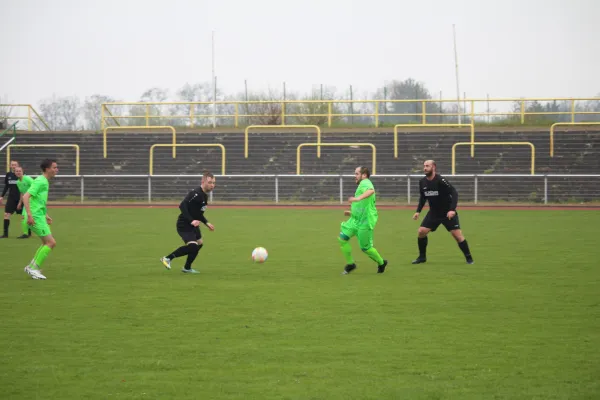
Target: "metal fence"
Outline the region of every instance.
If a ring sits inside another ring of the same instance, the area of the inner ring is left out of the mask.
[[[460,204],[499,204],[508,203],[531,204],[600,203],[600,175],[445,175],[459,192]],[[178,203],[191,188],[199,186],[202,175],[58,175],[51,184],[50,201],[55,203],[84,204],[106,203],[115,204],[140,204]],[[283,204],[344,204],[354,193],[356,186],[353,175],[230,175],[222,176],[216,175],[216,188],[210,195],[210,201],[216,203]],[[419,193],[418,182],[424,175],[373,175],[371,179],[376,187],[378,204],[412,205],[418,203]]]

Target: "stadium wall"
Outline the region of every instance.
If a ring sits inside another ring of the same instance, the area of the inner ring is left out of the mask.
[[[61,173],[54,186],[53,200],[67,202],[174,202],[199,180],[195,176],[207,169],[221,176],[222,150],[218,147],[177,147],[175,159],[171,147],[159,147],[154,150],[153,172],[156,176],[148,179],[150,164],[150,147],[154,144],[172,144],[173,138],[169,130],[111,132],[107,134],[106,159],[103,150],[103,134],[96,132],[19,132],[11,152],[12,158],[19,160],[30,175],[36,175],[40,159],[50,156],[58,160]],[[317,134],[309,130],[252,131],[248,136],[248,158],[245,157],[245,142],[243,129],[214,132],[183,129],[176,133],[176,144],[220,144],[226,149],[225,175],[219,177],[213,200],[223,202],[338,203],[340,198],[349,197],[353,190],[352,172],[356,165],[373,165],[373,156],[371,147],[322,146],[320,158],[315,146],[302,148],[300,169],[303,176],[297,176],[297,147],[303,143],[317,143]],[[550,157],[550,137],[548,129],[477,129],[475,142],[529,142],[535,146],[535,175],[531,176],[531,149],[527,145],[475,146],[472,158],[470,146],[461,146],[456,149],[456,175],[452,179],[461,193],[461,199],[468,202],[571,203],[600,201],[600,194],[589,190],[588,182],[600,180],[596,177],[582,177],[577,175],[600,174],[600,137],[595,129],[571,129],[567,132],[557,132],[554,139],[554,156]],[[403,130],[398,134],[397,159],[394,153],[394,135],[391,128],[328,130],[322,133],[321,143],[372,143],[376,150],[376,175],[373,179],[378,187],[380,201],[407,204],[414,203],[418,195],[416,186],[423,160],[436,159],[441,174],[451,175],[451,150],[454,143],[471,141],[469,129],[425,129]],[[79,174],[85,178],[76,177],[75,152],[72,148],[53,148],[17,147],[36,144],[77,144],[80,150]],[[6,150],[0,153],[1,164],[6,164]]]

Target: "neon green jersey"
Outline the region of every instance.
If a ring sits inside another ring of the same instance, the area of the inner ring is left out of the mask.
[[[378,219],[378,213],[376,207],[376,193],[373,193],[372,195],[360,201],[354,202],[351,205],[351,216],[360,228],[366,228],[373,229]],[[368,190],[374,190],[374,187],[370,179],[363,179],[357,187],[354,197],[358,197]]]
[[[31,194],[30,195],[30,207],[32,216],[44,216],[47,214],[46,207],[48,197],[49,187],[49,181],[45,176],[41,175],[33,181],[33,182],[27,193]]]
[[[34,180],[32,177],[25,175],[21,179],[17,181],[17,185],[18,189],[21,194],[25,194],[31,186]]]

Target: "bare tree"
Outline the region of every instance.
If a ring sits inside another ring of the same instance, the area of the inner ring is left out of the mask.
[[[116,100],[108,96],[96,94],[86,98],[83,105],[82,110],[83,117],[86,129],[91,130],[99,130],[101,127],[101,117],[102,113],[101,108],[103,103],[115,102]],[[122,113],[122,107],[116,106],[110,106],[105,114],[106,120],[111,122],[110,117],[112,115],[119,117]],[[120,123],[123,119],[119,118],[114,120]]]
[[[195,102],[203,102],[210,103],[213,99],[213,88],[211,82],[203,82],[201,83],[191,84],[187,83],[180,88],[177,92],[178,101]],[[208,117],[213,113],[212,104],[198,104],[194,105],[177,105],[173,107],[175,115],[194,115],[194,126],[207,126],[212,124],[212,119]],[[217,104],[215,114],[220,115],[234,115],[234,106],[226,104]],[[225,101],[225,96],[217,87],[216,92],[216,101]],[[231,124],[231,118],[219,118],[217,123],[220,125]],[[189,116],[185,124],[187,125],[191,123]]]
[[[248,94],[248,101],[253,103],[245,103],[240,112],[250,116],[244,119],[247,125],[253,124],[268,125],[281,125],[282,100],[282,96],[278,95],[274,90],[270,89],[266,92],[253,92]],[[238,95],[237,98],[243,98],[243,95]]]
[[[399,100],[430,100],[432,97],[429,91],[423,83],[419,82],[412,78],[408,78],[403,81],[392,81],[383,88],[378,89],[376,93],[376,98],[380,99]],[[398,123],[406,123],[421,122],[421,115],[423,111],[423,101],[408,101],[404,102],[386,102],[379,114],[407,114],[406,116],[400,115],[384,117],[385,122]],[[427,102],[425,106],[425,112],[428,113],[438,114],[442,112],[438,103],[432,102]],[[440,121],[440,117],[428,117],[427,122],[432,123]]]
[[[59,97],[53,96],[52,98],[48,98],[41,101],[39,106],[41,114],[52,130],[63,130],[72,131],[82,129],[82,125],[80,122],[80,100],[76,97]]]

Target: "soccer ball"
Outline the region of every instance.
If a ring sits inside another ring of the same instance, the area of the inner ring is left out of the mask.
[[[252,258],[254,262],[259,263],[263,263],[267,260],[268,256],[268,253],[266,249],[262,247],[258,247],[253,250],[252,254]]]

